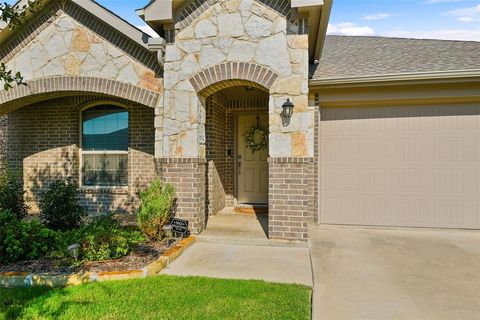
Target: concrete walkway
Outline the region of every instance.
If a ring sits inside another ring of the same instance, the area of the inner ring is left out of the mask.
[[[407,229],[384,229],[322,226],[310,229],[310,244],[314,273],[314,289],[313,312],[314,319],[366,319],[370,320],[377,319],[463,319],[480,319],[480,233],[476,231],[458,231]]]
[[[234,214],[228,208],[215,216],[209,217],[206,228],[201,235],[203,237],[233,239],[262,239],[267,240],[268,226],[268,214],[261,214],[257,215],[253,214],[248,215]]]
[[[242,279],[253,279],[281,283],[292,283],[313,286],[309,251],[307,247],[290,247],[255,245],[243,245],[219,243],[198,242],[186,251],[183,255],[161,272],[164,274],[186,276],[203,276],[217,278]]]

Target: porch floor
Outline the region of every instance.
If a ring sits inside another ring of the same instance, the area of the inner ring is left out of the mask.
[[[228,239],[232,240],[236,239],[241,240],[245,239],[250,240],[268,240],[268,213],[252,214],[239,214],[234,212],[234,208],[226,208],[214,216],[210,216],[207,222],[206,229],[202,232],[201,237],[213,240]]]

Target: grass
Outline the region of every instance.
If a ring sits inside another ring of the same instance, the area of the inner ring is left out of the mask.
[[[310,305],[311,289],[303,286],[267,283],[259,281],[228,280],[193,277],[158,276],[144,279],[96,283],[73,287],[57,289],[42,288],[18,289],[0,289],[0,319],[151,319],[302,319],[310,319]]]

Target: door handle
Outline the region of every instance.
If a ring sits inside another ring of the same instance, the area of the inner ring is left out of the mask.
[[[238,175],[241,175],[242,160],[242,156],[240,153],[238,156]]]

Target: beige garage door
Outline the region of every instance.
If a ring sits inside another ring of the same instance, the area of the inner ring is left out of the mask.
[[[369,108],[324,108],[322,112],[321,135],[321,203],[320,222],[327,224],[340,224],[464,228],[480,229],[480,105],[467,105]]]

